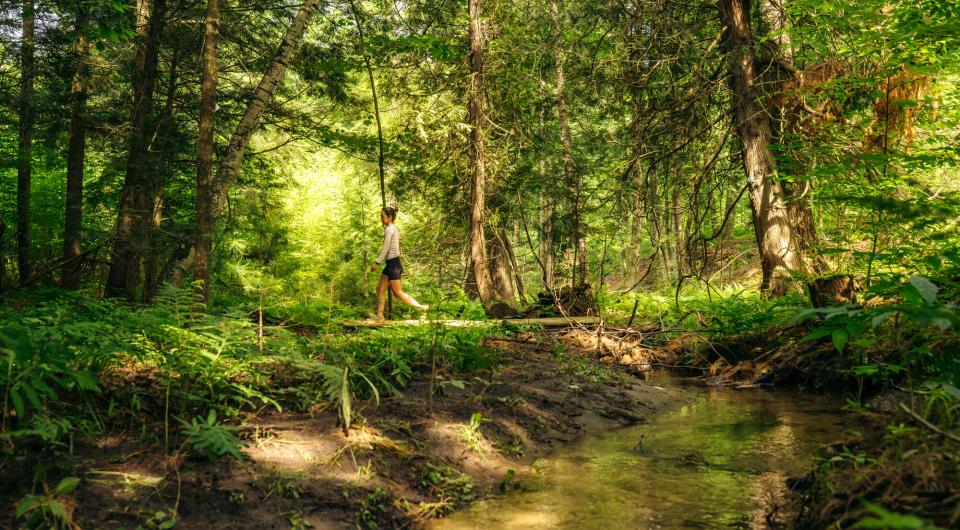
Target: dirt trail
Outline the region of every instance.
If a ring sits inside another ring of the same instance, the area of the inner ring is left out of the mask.
[[[507,351],[495,370],[460,376],[464,389],[446,383],[428,409],[429,380],[414,380],[401,397],[385,398],[379,407],[357,404],[364,419],[345,436],[337,425],[333,407],[308,414],[270,413],[248,418],[242,435],[249,442],[243,462],[228,460],[217,465],[191,460],[172,462],[161,455],[158,448],[104,447],[81,450],[88,457],[76,466],[84,482],[77,494],[76,519],[83,528],[157,527],[175,510],[179,528],[375,528],[415,527],[420,520],[444,515],[474,500],[516,487],[513,476],[527,470],[536,457],[590,433],[642,422],[693,397],[692,390],[660,387],[617,367],[612,368],[577,353],[575,344],[559,355],[553,339],[546,335],[526,334],[488,340],[490,346]]]

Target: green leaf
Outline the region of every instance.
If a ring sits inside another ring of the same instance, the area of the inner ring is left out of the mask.
[[[349,380],[348,376],[350,367],[346,366],[344,368],[339,398],[341,407],[342,418],[344,423],[344,430],[348,431],[350,426],[351,418],[351,403],[349,387]]]
[[[859,337],[864,331],[867,324],[863,321],[854,321],[847,324],[846,329],[851,337]]]
[[[25,408],[23,399],[17,391],[16,387],[10,388],[10,396],[13,403],[14,409],[19,417],[23,417],[25,413]]]
[[[893,312],[891,311],[884,311],[872,317],[870,324],[872,329],[878,328]]]
[[[76,490],[80,483],[80,478],[76,477],[66,477],[61,480],[57,486],[54,491],[55,494],[62,495],[71,493]]]
[[[16,517],[21,518],[31,511],[39,507],[41,503],[40,499],[33,495],[26,495],[18,504],[16,510]]]
[[[371,382],[369,378],[361,372],[356,372],[365,380],[371,389],[374,396],[376,405],[379,406],[380,402],[379,392],[376,386]]]
[[[849,334],[846,329],[836,329],[832,332],[831,336],[833,344],[840,353],[842,353],[849,337]]]
[[[69,516],[63,504],[57,500],[49,499],[46,504],[46,508],[54,517],[60,521],[69,521]]]
[[[42,407],[41,403],[37,394],[33,386],[35,381],[27,381],[20,385],[20,387],[26,396],[29,403],[33,406],[35,410],[39,411]]]
[[[97,377],[89,372],[85,371],[81,371],[74,374],[74,378],[77,383],[79,389],[87,391],[100,392],[101,390],[98,385]]]
[[[800,342],[807,342],[816,340],[827,336],[832,334],[834,330],[833,328],[825,327],[820,327],[813,330],[801,339]]]
[[[867,502],[864,503],[872,517],[863,519],[851,528],[866,529],[905,530],[912,530],[931,529],[936,528],[920,518],[912,515],[905,515],[889,511],[881,506]]]
[[[924,277],[918,275],[910,276],[909,284],[916,289],[928,306],[933,306],[936,302],[936,295],[938,290],[937,286]]]

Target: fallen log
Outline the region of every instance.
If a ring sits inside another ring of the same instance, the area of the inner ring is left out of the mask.
[[[593,316],[582,316],[578,317],[559,317],[525,318],[482,320],[400,320],[340,322],[339,325],[345,328],[374,328],[423,325],[437,323],[452,327],[467,327],[501,323],[505,323],[518,326],[537,325],[547,328],[569,327],[579,325],[591,325],[600,323],[600,318]]]

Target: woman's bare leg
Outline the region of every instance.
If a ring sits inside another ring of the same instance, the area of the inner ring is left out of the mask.
[[[376,317],[379,321],[384,319],[384,310],[386,294],[386,291],[390,282],[388,276],[381,274],[376,292],[377,294],[377,306]]]
[[[428,306],[421,304],[402,290],[402,280],[390,280],[389,283],[390,288],[393,293],[398,299],[407,304],[419,309],[427,309]]]

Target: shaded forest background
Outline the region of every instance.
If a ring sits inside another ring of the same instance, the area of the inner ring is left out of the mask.
[[[938,275],[957,266],[957,151],[955,4],[947,2],[841,4],[817,1],[692,3],[669,2],[308,3],[301,6],[271,3],[96,2],[7,4],[3,9],[2,146],[3,284],[61,286],[148,302],[163,283],[206,279],[216,301],[260,293],[277,302],[300,296],[363,302],[370,290],[364,267],[377,252],[382,166],[385,201],[400,205],[406,259],[415,289],[432,289],[434,299],[455,288],[514,306],[540,292],[584,283],[616,289],[742,284],[780,294],[818,278],[851,277],[862,284],[898,274]]]
[[[524,410],[522,395],[480,399],[497,378],[527,378],[527,365],[551,366],[545,385],[559,386],[558,415],[567,416],[567,397],[600,403],[619,392],[611,364],[647,372],[657,365],[687,370],[716,385],[788,385],[844,392],[869,422],[813,474],[800,527],[955,527],[959,463],[960,408],[960,2],[936,0],[838,2],[834,0],[414,0],[192,1],[178,0],[0,1],[0,474],[0,506],[10,506],[6,524],[49,527],[102,526],[107,517],[153,528],[239,521],[303,522],[300,491],[248,479],[249,492],[280,491],[272,500],[208,513],[203,481],[221,461],[246,459],[241,449],[274,418],[308,417],[333,448],[374,421],[401,423],[376,407],[388,396],[408,426],[380,439],[382,452],[415,445],[425,466],[416,472],[402,459],[381,484],[310,483],[341,523],[372,528],[444,515],[474,498],[470,477],[431,454],[424,425],[443,412],[468,446]],[[432,308],[420,325],[364,329],[378,275],[368,271],[382,240],[378,209],[398,204],[406,289]],[[89,478],[117,462],[157,475],[145,514]],[[597,328],[573,330],[561,340],[491,318],[518,315],[599,315]],[[497,446],[505,459],[522,456],[525,445],[517,437]],[[449,319],[486,321],[454,328]]]

